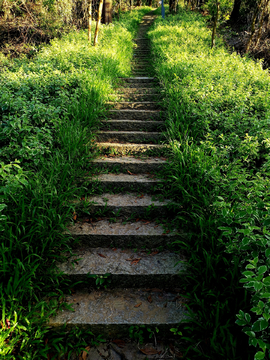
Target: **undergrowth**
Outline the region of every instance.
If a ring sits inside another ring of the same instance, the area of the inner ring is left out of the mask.
[[[156,73],[165,90],[164,106],[167,110],[167,134],[171,147],[171,161],[164,174],[168,180],[168,194],[182,205],[173,224],[186,232],[188,237],[185,241],[179,240],[178,246],[189,258],[190,272],[188,276],[187,297],[194,316],[192,324],[185,325],[179,342],[187,359],[203,358],[216,359],[252,359],[263,359],[269,357],[270,341],[269,323],[270,315],[269,300],[270,296],[269,257],[270,253],[269,182],[269,146],[270,84],[268,72],[262,70],[261,63],[227,51],[221,39],[217,39],[215,49],[211,50],[211,32],[200,14],[180,9],[179,15],[167,15],[166,20],[158,19],[149,34],[153,48]]]
[[[69,200],[75,197],[80,198],[86,190],[81,182],[76,185],[76,180],[91,168],[90,162],[96,154],[93,142],[100,117],[105,114],[106,102],[113,93],[118,77],[128,76],[130,72],[130,61],[132,54],[132,41],[141,18],[150,8],[143,8],[122,15],[111,25],[101,27],[100,44],[95,48],[88,45],[86,31],[74,32],[66,35],[61,39],[54,40],[31,60],[23,58],[11,60],[1,58],[0,88],[0,141],[1,145],[0,156],[0,274],[1,314],[0,337],[0,357],[6,360],[13,359],[54,359],[61,355],[70,357],[72,348],[78,352],[90,344],[102,340],[100,333],[97,338],[90,332],[83,334],[77,329],[70,335],[64,330],[54,334],[46,325],[49,316],[65,305],[63,296],[59,284],[69,286],[66,280],[54,272],[55,262],[60,259],[62,250],[71,251],[71,239],[64,232],[67,223],[71,220],[74,209]]]

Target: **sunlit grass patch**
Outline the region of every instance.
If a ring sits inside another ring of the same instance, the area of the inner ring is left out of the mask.
[[[171,145],[171,162],[164,175],[171,180],[167,190],[171,196],[182,202],[175,222],[176,226],[185,229],[190,236],[185,244],[179,240],[179,247],[189,253],[192,272],[190,277],[191,285],[187,288],[190,304],[198,315],[194,326],[187,326],[183,336],[190,344],[183,343],[188,358],[199,358],[203,355],[210,358],[235,359],[252,358],[254,348],[248,348],[248,338],[235,323],[237,313],[241,310],[248,314],[239,313],[239,325],[246,326],[243,331],[250,337],[249,344],[264,352],[269,341],[268,320],[269,309],[264,295],[269,289],[266,277],[270,267],[268,253],[269,239],[269,153],[270,83],[268,71],[263,71],[260,63],[227,51],[221,38],[217,38],[216,49],[211,49],[211,32],[200,14],[181,10],[179,14],[167,16],[165,20],[158,19],[150,32],[154,52],[156,73],[165,90],[164,106],[167,110],[167,138]],[[260,303],[265,312],[265,321],[260,320],[262,313],[258,309]],[[249,269],[255,260],[251,273],[245,273],[246,265]],[[243,277],[244,287],[239,281]]]
[[[98,47],[94,48],[87,43],[87,31],[70,33],[46,46],[31,60],[23,58],[10,61],[1,61],[0,86],[0,188],[1,192],[0,203],[0,280],[1,309],[0,344],[0,357],[6,359],[41,359],[66,354],[74,347],[78,350],[85,348],[85,341],[78,331],[72,338],[65,333],[52,335],[44,325],[51,314],[61,307],[64,299],[59,288],[59,281],[63,287],[65,280],[54,272],[55,263],[59,258],[62,250],[71,251],[71,240],[68,234],[64,234],[66,223],[72,220],[74,206],[69,200],[75,197],[79,199],[87,191],[92,192],[81,184],[77,184],[76,180],[91,169],[90,161],[96,156],[93,140],[101,117],[105,115],[106,109],[105,103],[114,91],[119,77],[130,75],[130,61],[133,49],[132,41],[141,18],[150,8],[144,8],[124,14],[111,25],[101,27]],[[102,339],[88,334],[93,342]],[[77,335],[77,343],[73,343]]]

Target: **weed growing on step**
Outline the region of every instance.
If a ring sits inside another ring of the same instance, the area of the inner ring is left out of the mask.
[[[0,233],[1,237],[0,256],[1,279],[0,284],[1,304],[0,357],[6,360],[15,359],[41,359],[69,353],[70,347],[67,335],[58,337],[45,326],[49,316],[65,305],[61,287],[70,285],[68,281],[54,271],[63,251],[71,252],[71,239],[64,231],[67,223],[76,217],[74,202],[69,200],[84,196],[86,189],[83,185],[76,185],[76,179],[83,176],[90,160],[98,153],[93,145],[94,133],[98,126],[98,119],[106,110],[105,103],[117,82],[118,76],[128,76],[130,72],[130,59],[132,55],[132,40],[140,20],[148,9],[141,9],[124,15],[112,25],[102,27],[99,47],[89,48],[86,31],[71,33],[45,47],[35,58],[28,60],[24,58],[1,62],[0,87],[0,115],[1,119],[0,138],[1,147],[0,156]],[[86,345],[78,342],[78,347]]]
[[[107,288],[111,282],[111,274],[109,273],[107,273],[103,275],[93,274],[89,274],[88,277],[90,280],[91,278],[95,279],[95,284],[97,288],[98,289],[102,288],[107,289]]]
[[[168,181],[167,193],[181,204],[174,220],[175,226],[183,229],[187,236],[185,241],[179,240],[178,247],[188,253],[191,272],[188,276],[187,297],[196,317],[192,323],[178,328],[183,334],[181,341],[186,359],[204,358],[217,359],[251,359],[255,350],[257,360],[269,357],[269,269],[269,178],[269,121],[270,107],[268,99],[270,92],[269,73],[262,70],[260,63],[227,51],[221,39],[217,39],[216,49],[211,49],[211,33],[200,14],[181,10],[179,14],[167,16],[165,20],[158,19],[150,33],[155,59],[156,73],[164,88],[164,107],[168,110],[166,118],[167,134],[171,148],[170,161],[164,174]]]

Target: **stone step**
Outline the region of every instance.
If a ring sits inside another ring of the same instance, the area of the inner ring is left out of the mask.
[[[125,248],[129,247],[134,248],[138,248],[155,249],[161,246],[167,248],[175,241],[183,238],[184,234],[175,231],[168,233],[163,226],[151,221],[143,221],[136,219],[139,221],[132,221],[125,223],[122,220],[112,223],[107,220],[102,220],[90,223],[86,222],[79,222],[69,226],[67,229],[66,233],[70,234],[73,238],[79,240],[79,244],[94,247],[114,247]]]
[[[122,143],[100,142],[96,144],[102,154],[111,155],[111,154],[116,155],[133,155],[137,154],[139,155],[158,156],[162,156],[167,153],[167,148],[169,147],[165,145],[153,144],[142,144]]]
[[[123,94],[119,94],[117,98],[115,98],[119,100],[136,101],[156,101],[160,99],[161,97],[161,95],[157,93],[137,93],[139,94],[133,93],[127,93]]]
[[[158,143],[163,140],[165,139],[165,137],[163,133],[159,132],[155,132],[135,131],[98,131],[97,136],[97,141],[102,142],[119,142],[145,144]]]
[[[109,110],[108,113],[108,118],[110,119],[114,119],[143,120],[161,120],[162,118],[163,112],[160,110],[145,110],[127,109],[123,109],[121,110]]]
[[[132,71],[141,72],[145,74],[141,76],[139,75],[131,75],[134,77],[145,77],[149,75],[151,73],[153,73],[153,70],[151,69],[146,65],[144,66],[132,66]]]
[[[149,47],[149,44],[140,42],[137,42],[136,45],[135,45],[133,50],[134,52],[139,51],[147,51],[150,55],[151,53],[151,51]]]
[[[160,252],[155,251],[149,254],[149,251],[143,250],[135,251],[131,249],[127,249],[123,250],[120,248],[88,247],[84,246],[74,249],[75,256],[70,256],[66,262],[56,264],[57,270],[74,282],[84,282],[89,286],[94,286],[96,281],[94,277],[89,277],[89,275],[98,275],[103,276],[110,273],[110,287],[127,288],[152,286],[150,287],[172,288],[179,285],[185,276],[186,268],[184,257],[169,250],[164,250]]]
[[[138,61],[140,61],[140,59],[144,61],[146,60],[150,60],[149,59],[150,56],[145,54],[139,54],[133,53],[133,58],[134,58]]]
[[[101,215],[102,214],[111,214],[115,216],[124,216],[129,217],[133,215],[137,217],[154,216],[162,216],[169,215],[173,210],[173,205],[176,208],[180,206],[178,204],[174,204],[169,200],[166,199],[159,201],[158,198],[152,200],[152,196],[149,195],[139,196],[135,193],[125,194],[112,194],[106,193],[101,196],[91,196],[82,201],[73,201],[74,204],[81,205],[86,208],[89,214]]]
[[[115,110],[122,109],[129,109],[148,110],[155,110],[160,108],[160,106],[157,102],[149,101],[139,101],[133,102],[125,101],[121,101],[119,102],[107,102],[107,104],[111,107],[113,104]]]
[[[157,81],[158,80],[154,77],[131,77],[127,78],[121,78],[121,80],[126,82],[127,83],[132,83],[136,82],[145,83],[152,83]]]
[[[151,72],[153,72],[153,70],[148,68],[150,67],[148,65],[144,65],[140,66],[138,65],[136,66],[132,66],[133,71],[139,71],[144,72],[147,74],[142,76],[145,77]],[[138,77],[139,75],[137,76],[132,76],[134,77]]]
[[[149,51],[150,53],[151,51],[150,46],[150,42],[148,41],[149,42],[145,41],[136,41],[138,42],[134,42],[134,46],[133,50],[135,51],[139,49],[140,51],[140,49]]]
[[[166,164],[166,160],[155,157],[154,159],[149,157],[144,159],[139,159],[132,156],[123,156],[121,157],[101,157],[92,161],[96,166],[101,169],[116,170],[124,172],[130,171],[132,173],[143,173],[160,171],[164,166]]]
[[[135,70],[133,70],[133,75],[136,76],[144,76],[149,72],[143,72]]]
[[[140,41],[149,42],[150,44],[150,40],[146,37],[137,37],[132,41],[138,42],[136,41]]]
[[[140,55],[140,54],[144,55],[151,56],[151,51],[147,48],[142,48],[138,47],[133,50],[133,55]]]
[[[132,76],[137,77],[149,75],[151,72],[153,75],[153,71],[149,70],[148,69],[144,67],[145,68],[133,68],[132,71]]]
[[[158,82],[152,82],[146,83],[148,82],[142,82],[138,81],[133,83],[128,83],[122,82],[121,85],[122,88],[156,88],[154,87],[159,88]]]
[[[141,68],[141,69],[145,69],[145,67],[150,68],[152,71],[152,68],[149,63],[148,61],[142,62],[134,61],[136,62],[133,62],[131,63],[132,67]]]
[[[110,338],[117,338],[126,337],[129,332],[131,326],[136,326],[143,325],[149,328],[158,328],[163,337],[171,337],[170,329],[177,326],[182,321],[187,322],[189,319],[187,311],[185,307],[185,300],[175,293],[172,293],[153,288],[151,289],[127,289],[95,290],[91,291],[87,290],[77,292],[72,295],[68,295],[65,300],[68,305],[72,306],[73,310],[63,310],[58,313],[56,317],[50,318],[48,325],[54,327],[61,327],[66,324],[67,330],[76,326],[80,328],[86,328],[97,334],[101,334]]]
[[[139,66],[132,66],[133,71],[137,71],[144,72],[144,75],[140,76],[141,75],[130,75],[133,77],[146,77],[150,75],[151,73],[153,76],[153,69],[151,69],[150,70],[149,65],[145,65],[141,66],[137,65]]]
[[[102,189],[106,191],[120,192],[122,191],[145,192],[152,193],[160,192],[163,186],[163,181],[146,174],[125,174],[119,173],[121,174],[101,174],[96,177],[89,179],[89,183],[97,182],[98,188],[99,190]],[[86,187],[88,181],[86,177],[84,180],[84,184]]]
[[[162,131],[165,129],[165,125],[163,121],[153,121],[147,120],[149,121],[133,120],[106,120],[101,122],[101,130],[108,130],[129,131],[147,131],[149,132]]]
[[[160,89],[156,87],[137,87],[139,88],[133,87],[131,88],[127,87],[123,87],[118,89],[118,93],[119,95],[123,94],[127,95],[128,94],[145,94],[143,95],[152,94],[158,94],[160,93]]]

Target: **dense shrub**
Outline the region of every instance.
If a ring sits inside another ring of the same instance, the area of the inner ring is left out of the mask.
[[[153,45],[157,75],[165,89],[164,106],[168,109],[167,124],[167,134],[172,148],[172,166],[167,168],[167,175],[171,180],[171,193],[181,204],[176,224],[181,228],[185,227],[190,238],[188,244],[178,243],[189,253],[192,272],[190,280],[193,285],[189,288],[190,303],[199,315],[193,328],[187,327],[185,336],[197,343],[196,335],[202,339],[201,350],[197,347],[195,352],[205,351],[210,358],[236,359],[250,356],[252,352],[243,354],[244,345],[234,323],[245,326],[243,330],[249,337],[249,344],[257,347],[256,359],[267,357],[270,342],[269,335],[269,262],[270,229],[269,210],[269,146],[270,84],[268,72],[262,70],[260,62],[255,62],[247,57],[241,57],[226,50],[222,41],[218,39],[216,49],[210,50],[211,32],[206,26],[204,18],[199,14],[182,10],[177,16],[168,16],[165,21],[158,20],[150,34]],[[201,328],[200,336],[196,333]]]
[[[96,154],[93,142],[99,119],[105,114],[106,102],[113,93],[119,77],[129,75],[132,52],[132,41],[141,18],[149,9],[144,8],[124,14],[112,25],[102,27],[100,33],[100,43],[95,49],[87,43],[87,31],[73,32],[60,39],[54,40],[31,60],[23,59],[8,60],[3,58],[0,76],[0,141],[1,145],[0,156],[0,284],[1,303],[0,357],[7,359],[43,359],[54,358],[71,352],[72,348],[79,350],[87,346],[85,338],[78,330],[71,334],[53,335],[45,325],[49,315],[62,306],[63,299],[59,284],[64,285],[65,281],[53,271],[55,262],[63,250],[71,251],[69,235],[63,233],[67,224],[72,218],[74,204],[69,200],[80,197],[87,191],[82,182],[77,183],[78,178],[82,179],[86,171],[91,171],[90,161]]]

